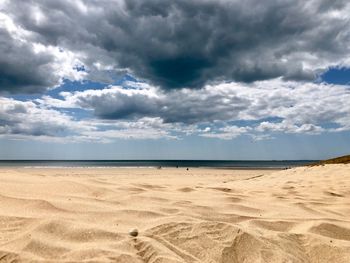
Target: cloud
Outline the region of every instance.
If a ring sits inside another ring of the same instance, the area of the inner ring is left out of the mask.
[[[162,120],[158,118],[142,118],[136,121],[107,121],[92,119],[77,120],[67,113],[41,106],[32,101],[22,101],[0,97],[0,137],[15,139],[25,139],[46,141],[53,142],[100,142],[109,142],[115,139],[157,139],[161,138],[172,139],[177,139],[177,136],[171,133],[178,132],[185,133],[187,129],[183,129],[175,125],[164,124]]]
[[[29,136],[64,136],[68,134],[77,127],[70,116],[63,114],[58,111],[51,109],[43,109],[39,107],[34,103],[30,101],[25,102],[6,98],[0,98],[0,135]]]
[[[0,95],[39,93],[38,99],[24,101],[0,97],[0,135],[14,138],[22,137],[48,139],[70,138],[75,141],[108,141],[121,138],[156,139],[160,138],[177,139],[190,135],[222,139],[232,139],[245,134],[256,140],[269,139],[276,133],[315,134],[350,130],[350,89],[348,85],[335,85],[316,82],[320,74],[331,67],[350,67],[350,26],[349,22],[350,2],[345,0],[325,1],[280,0],[262,1],[195,0],[191,1],[152,0],[138,1],[134,0],[48,1],[38,0],[34,1],[0,0]],[[48,90],[61,86],[66,79],[74,81],[92,80],[106,84],[105,89],[61,92],[61,97],[41,96]],[[107,85],[115,81],[115,75],[130,74],[141,82],[125,82],[122,86]],[[85,118],[73,115],[76,108],[84,111]]]
[[[345,0],[334,0],[331,5],[327,0],[300,1],[284,1],[276,0],[264,2],[258,0],[238,1],[217,0],[193,1],[150,0],[144,1],[129,0],[107,1],[15,1],[6,1],[0,10],[9,17],[18,30],[27,32],[21,36],[27,43],[19,44],[14,42],[14,32],[2,33],[1,39],[9,57],[6,62],[10,71],[0,73],[8,81],[0,86],[14,92],[27,86],[29,92],[58,84],[62,76],[58,76],[51,69],[53,58],[51,53],[33,53],[30,44],[37,43],[42,45],[59,48],[72,55],[77,53],[79,59],[86,67],[88,74],[85,78],[104,80],[104,71],[127,72],[165,90],[180,88],[200,88],[209,83],[218,82],[242,82],[249,83],[259,80],[268,80],[280,77],[286,80],[307,81],[316,79],[319,73],[334,65],[350,66],[350,48],[348,44],[350,39],[349,13],[350,3]],[[26,75],[24,68],[20,65],[24,65],[32,71]],[[2,49],[1,54],[6,52]]]
[[[202,122],[208,122],[218,120],[225,120],[238,118],[237,113],[247,108],[250,102],[247,99],[238,97],[229,90],[222,89],[218,89],[211,91],[211,87],[205,88],[201,90],[193,90],[187,89],[177,90],[169,93],[144,83],[135,84],[129,83],[129,85],[137,85],[136,87],[127,89],[121,86],[111,86],[105,89],[99,90],[88,90],[76,92],[65,92],[61,93],[65,100],[55,99],[47,96],[42,99],[37,101],[48,106],[72,108],[77,107],[93,111],[95,116],[102,119],[129,119],[145,117],[161,117],[165,123],[183,123],[192,124]]]
[[[71,52],[61,50],[57,47],[49,45],[45,46],[28,38],[33,34],[14,24],[10,17],[3,13],[0,11],[0,93],[41,93],[48,89],[62,84],[63,79],[80,80],[84,78],[87,73],[77,71],[74,67],[81,65],[81,61]]]
[[[318,134],[324,131],[325,131],[325,129],[319,126],[312,124],[303,124],[299,125],[299,126],[293,123],[289,123],[289,122],[284,120],[284,121],[278,123],[264,122],[260,123],[260,125],[255,129],[258,131],[264,132],[268,131],[277,132],[293,133],[312,134]]]
[[[115,139],[178,139],[178,137],[172,133],[176,131],[183,133],[184,132],[173,125],[164,124],[160,118],[151,118],[145,117],[135,121],[101,122],[96,122],[95,125],[99,129],[83,131],[81,134],[84,138],[92,138],[93,140],[97,140],[101,142],[109,142]]]
[[[24,101],[7,98],[0,98],[0,131],[2,137],[17,138],[32,138],[46,140],[50,138],[57,141],[61,140],[80,141],[108,142],[118,139],[181,139],[189,135],[228,140],[244,135],[250,136],[254,140],[272,139],[275,134],[288,133],[313,135],[328,132],[350,131],[350,90],[348,86],[319,83],[301,83],[294,81],[285,81],[281,79],[275,79],[247,84],[237,83],[226,83],[206,86],[202,89],[184,89],[168,92],[144,83],[130,82],[125,87],[119,86],[109,86],[103,89],[71,92],[61,92],[61,98],[53,98],[45,95],[39,99]],[[86,111],[81,117],[74,115],[74,108]]]
[[[264,132],[271,131],[293,133],[307,133],[314,134],[326,131],[337,131],[350,129],[350,90],[348,86],[319,83],[305,83],[301,84],[295,81],[284,81],[280,79],[255,82],[250,84],[234,83],[227,83],[215,85],[208,85],[199,90],[184,89],[167,92],[144,83],[129,83],[127,88],[120,86],[110,86],[101,90],[89,90],[74,92],[62,92],[63,99],[54,99],[50,97],[45,97],[37,102],[48,107],[74,107],[89,110],[99,119],[112,120],[127,120],[132,121],[142,118],[148,117],[161,119],[164,124],[199,125],[206,125],[208,132],[214,131],[214,133],[205,133],[207,137],[218,137],[218,132],[226,135],[230,128],[218,129],[216,127],[229,126],[229,122],[246,121],[251,122],[250,126],[258,132]]]
[[[212,133],[212,132],[203,131],[203,133],[199,136],[210,138],[217,138],[225,140],[231,140],[243,134],[247,134],[248,132],[252,130],[252,128],[251,127],[247,127],[229,126],[224,126],[226,127],[219,128],[216,132]]]

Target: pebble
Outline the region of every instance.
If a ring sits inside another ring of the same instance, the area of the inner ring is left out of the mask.
[[[133,237],[137,237],[138,235],[138,230],[135,228],[129,230],[129,235]]]

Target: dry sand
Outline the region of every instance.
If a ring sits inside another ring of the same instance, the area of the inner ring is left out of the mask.
[[[257,171],[205,169],[122,169],[16,169],[0,168],[0,262],[151,262],[155,263],[196,262],[343,262],[350,263],[350,165],[327,165],[316,167],[304,167],[276,172],[264,170]],[[129,237],[128,232],[130,228],[138,228],[139,234],[138,238]]]

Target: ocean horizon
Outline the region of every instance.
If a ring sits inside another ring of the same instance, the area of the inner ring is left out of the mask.
[[[248,169],[281,169],[306,165],[319,161],[317,160],[0,160],[0,167],[13,167],[36,168],[112,168],[114,167],[119,168],[143,168],[170,167],[207,168]]]

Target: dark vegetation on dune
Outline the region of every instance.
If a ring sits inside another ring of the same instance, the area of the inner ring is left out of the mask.
[[[311,166],[319,165],[330,164],[346,164],[350,163],[350,155],[345,155],[347,156],[343,156],[339,157],[326,160],[323,160],[316,163],[311,164]]]

